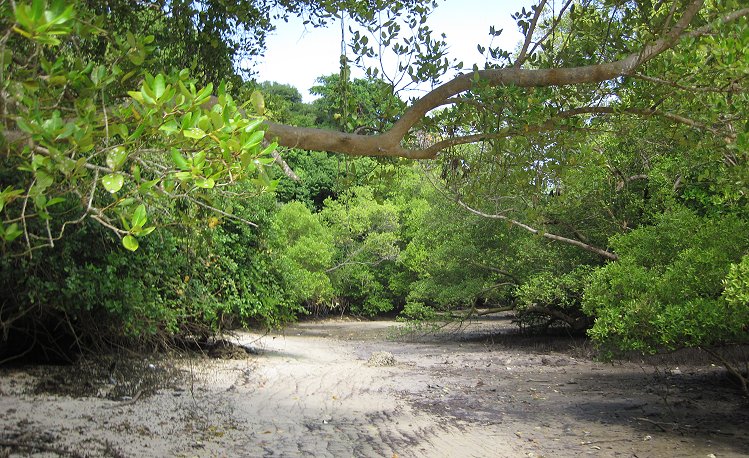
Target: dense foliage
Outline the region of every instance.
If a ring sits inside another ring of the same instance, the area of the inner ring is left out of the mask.
[[[745,339],[748,308],[746,303],[731,299],[724,294],[729,272],[733,269],[735,282],[742,258],[749,249],[749,222],[732,215],[718,215],[711,217],[701,217],[686,209],[672,209],[656,217],[653,225],[645,226],[612,239],[612,243],[620,255],[620,260],[596,271],[585,291],[585,311],[598,318],[591,334],[594,338],[615,348],[649,351],[741,341]]]
[[[514,310],[520,324],[538,330],[559,326],[589,335],[609,350],[656,350],[749,342],[749,94],[747,90],[749,33],[746,15],[721,21],[739,2],[705,2],[694,27],[716,27],[715,33],[693,33],[630,74],[604,82],[527,87],[489,84],[476,76],[469,90],[425,115],[402,141],[414,150],[435,143],[445,146],[434,160],[415,163],[407,159],[352,157],[279,146],[265,136],[273,122],[372,136],[396,127],[407,105],[397,95],[395,84],[370,69],[368,78],[351,79],[345,58],[340,73],[319,77],[314,103],[305,104],[296,88],[276,83],[243,81],[236,63],[260,52],[273,18],[299,13],[314,24],[325,23],[345,9],[365,29],[384,28],[380,37],[402,57],[418,57],[400,69],[414,81],[431,81],[448,71],[441,40],[435,41],[423,20],[434,5],[428,2],[382,2],[386,25],[359,2],[135,2],[45,2],[1,4],[2,128],[0,142],[1,340],[0,362],[31,350],[68,356],[71,349],[133,340],[152,343],[207,336],[238,325],[278,326],[309,313],[399,314],[411,320],[432,321],[495,310]],[[540,71],[558,66],[595,65],[636,52],[673,21],[666,3],[648,9],[631,2],[576,2],[566,15],[545,5],[517,13],[518,26],[541,45],[513,53],[488,47],[486,69],[518,67]],[[357,33],[351,48],[361,65],[378,53]],[[399,46],[398,21],[405,20],[414,36]],[[287,178],[277,152],[299,180]],[[227,26],[245,28],[250,34],[229,34]]]

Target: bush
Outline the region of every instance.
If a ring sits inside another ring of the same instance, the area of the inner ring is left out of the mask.
[[[295,297],[289,293],[289,281],[275,265],[267,248],[268,229],[277,204],[271,194],[265,194],[242,204],[234,203],[232,210],[236,216],[259,223],[263,230],[232,219],[219,220],[212,214],[194,210],[182,215],[189,225],[161,227],[157,232],[143,240],[135,253],[124,250],[115,236],[99,224],[86,223],[39,256],[29,257],[3,257],[0,266],[0,300],[4,304],[0,314],[0,336],[4,345],[0,360],[21,354],[35,346],[42,352],[68,359],[83,347],[96,347],[110,343],[161,345],[180,337],[203,338],[228,328],[251,324],[274,328],[294,319],[301,310]]]
[[[742,296],[746,292],[744,262],[736,264],[749,249],[749,223],[732,215],[698,216],[685,208],[662,214],[653,226],[644,227],[612,239],[612,244],[621,259],[595,271],[584,294],[583,311],[597,317],[589,335],[610,349],[650,351],[741,342],[746,342],[749,319]]]
[[[334,253],[331,234],[310,211],[308,207],[299,202],[291,202],[281,207],[273,220],[269,245],[273,265],[271,269],[281,278],[284,290],[283,295],[287,297],[289,302],[298,304],[305,303],[311,308],[332,298],[332,287],[326,271],[331,266]]]
[[[421,302],[416,302],[409,301],[405,305],[402,311],[399,315],[398,319],[403,321],[407,320],[420,321],[432,321],[437,317],[437,313],[433,307],[430,307]]]
[[[581,331],[590,326],[591,320],[582,312],[581,307],[583,292],[593,268],[589,266],[581,266],[566,274],[556,275],[550,272],[543,272],[532,277],[517,289],[516,298],[516,309],[520,325],[536,325],[540,324],[544,327],[560,322],[565,324],[575,331]]]
[[[743,332],[743,339],[746,339],[746,333],[749,333],[749,255],[744,255],[740,263],[731,265],[729,272],[723,282],[724,287],[723,298],[726,304],[726,314],[730,321],[738,324],[732,329],[740,334],[734,338],[739,341]],[[744,323],[743,328],[739,327]]]
[[[407,287],[403,282],[408,280],[399,274],[403,272],[398,263],[403,243],[400,208],[390,200],[379,198],[371,187],[351,187],[339,200],[327,199],[320,216],[332,234],[336,250],[334,266],[329,269],[329,274],[337,300],[353,314],[371,316],[393,310],[396,303],[402,300],[398,293],[402,294]]]
[[[190,265],[190,281],[188,293],[191,303],[200,305],[201,317],[216,329],[252,324],[268,327],[276,327],[295,319],[296,314],[302,310],[298,302],[291,296],[286,279],[275,265],[271,243],[274,236],[273,223],[276,217],[277,205],[272,194],[264,194],[244,201],[225,202],[224,208],[231,208],[234,215],[256,223],[259,227],[252,227],[241,221],[226,218],[222,221],[209,214],[188,240],[196,257]]]
[[[120,248],[119,241],[97,224],[84,224],[74,233],[58,242],[54,248],[45,250],[44,255],[31,258],[3,257],[0,267],[0,281],[4,286],[0,294],[3,305],[0,315],[3,349],[0,360],[33,352],[41,359],[68,360],[83,347],[95,346],[136,337],[143,343],[155,336],[176,332],[187,321],[181,288],[184,263],[176,240],[170,232],[164,231],[157,237],[150,237],[136,253],[130,253]],[[160,252],[159,258],[169,262],[153,262],[154,252]]]

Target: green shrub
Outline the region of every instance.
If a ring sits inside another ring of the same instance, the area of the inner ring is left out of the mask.
[[[581,266],[566,274],[554,274],[550,272],[543,272],[531,277],[516,290],[516,309],[520,325],[533,325],[541,323],[546,326],[555,322],[565,323],[576,331],[580,331],[589,326],[590,321],[581,309],[583,292],[593,268],[589,266]]]
[[[431,321],[436,318],[437,314],[434,308],[428,306],[421,302],[416,302],[408,301],[405,305],[398,317],[398,319],[404,321],[408,320],[419,321]]]
[[[746,340],[746,333],[749,333],[749,255],[744,255],[740,263],[732,264],[726,277],[723,282],[724,287],[723,298],[726,304],[725,313],[729,321],[735,323],[732,331],[737,334],[734,339],[739,340],[743,339]]]
[[[744,263],[736,264],[749,249],[749,223],[732,215],[698,216],[685,208],[660,215],[654,225],[640,228],[612,239],[612,244],[621,259],[595,271],[584,294],[583,310],[597,318],[590,334],[595,340],[611,349],[649,351],[747,341],[746,328],[749,322],[742,294],[746,291]]]
[[[327,199],[320,216],[332,234],[336,250],[334,265],[328,272],[337,299],[351,314],[372,316],[394,310],[396,303],[402,301],[402,294],[407,288],[399,261],[399,257],[403,243],[400,208],[392,201],[377,197],[373,188],[356,186],[351,188],[338,200]]]
[[[269,245],[273,264],[271,268],[282,280],[285,295],[290,302],[300,304],[305,302],[312,305],[329,300],[332,295],[332,287],[326,271],[331,266],[334,253],[331,234],[320,222],[317,216],[312,214],[308,207],[299,202],[291,202],[281,207],[273,220]]]

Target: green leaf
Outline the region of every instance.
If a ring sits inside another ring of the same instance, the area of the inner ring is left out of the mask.
[[[127,157],[127,151],[123,146],[119,146],[112,149],[107,153],[106,162],[108,167],[114,171],[116,171],[123,164]]]
[[[42,170],[36,170],[36,182],[34,186],[35,191],[43,192],[54,183],[54,179],[51,175],[46,172]]]
[[[167,122],[159,127],[159,130],[166,132],[167,134],[171,134],[176,132],[180,130],[180,128],[175,119],[172,119]]]
[[[264,136],[264,131],[254,131],[249,137],[242,147],[243,150],[248,150],[257,145],[261,142]]]
[[[195,103],[197,104],[201,104],[207,101],[208,99],[211,95],[213,91],[213,85],[214,84],[210,83],[200,91],[198,93],[195,98]]]
[[[189,165],[186,160],[176,148],[172,148],[171,151],[172,160],[177,167],[182,170],[188,170],[190,169]]]
[[[145,123],[140,123],[142,124],[139,124],[135,131],[130,134],[129,139],[130,140],[135,140],[141,137],[145,129]]]
[[[27,80],[22,83],[23,86],[26,91],[33,93],[35,92],[39,89],[39,85],[38,81],[34,80]]]
[[[264,98],[261,92],[255,90],[251,95],[250,100],[253,106],[255,113],[262,116],[265,111],[265,105]]]
[[[215,186],[215,182],[213,179],[209,178],[196,178],[195,181],[195,185],[201,188],[210,189],[214,187]]]
[[[153,93],[157,99],[163,95],[165,91],[165,82],[163,74],[158,74],[155,78],[153,84]]]
[[[138,235],[139,237],[143,237],[146,236],[152,232],[156,229],[155,226],[151,226],[149,227],[143,228],[143,229],[139,231]]]
[[[181,126],[182,130],[186,130],[192,126],[192,114],[193,113],[189,112],[182,117]]]
[[[146,210],[144,205],[140,204],[136,209],[133,215],[131,220],[131,224],[132,228],[140,228],[146,223],[147,219]]]
[[[198,121],[197,126],[204,131],[208,131],[212,129],[212,125],[210,119],[208,115],[201,115],[198,119]]]
[[[33,129],[32,128],[24,119],[19,117],[16,121],[17,124],[19,128],[23,131],[27,133],[33,133]]]
[[[37,21],[42,18],[45,10],[46,5],[44,0],[33,0],[32,5],[32,18]]]
[[[0,212],[6,203],[10,202],[14,199],[23,194],[22,190],[15,189],[11,186],[7,186],[0,194]]]
[[[144,99],[142,94],[138,91],[127,91],[128,95],[135,100],[140,103],[144,103]]]
[[[95,86],[100,86],[99,85],[106,76],[106,68],[102,65],[95,67],[91,72],[90,78],[92,82],[93,82]]]
[[[137,48],[133,48],[128,54],[128,58],[134,66],[139,66],[143,64],[145,60],[145,56],[143,52]]]
[[[119,191],[122,187],[124,183],[124,176],[118,173],[113,173],[104,176],[101,180],[104,187],[108,192],[113,193]]]
[[[155,105],[156,103],[155,99],[149,94],[150,90],[150,88],[144,84],[140,92],[142,98],[145,103],[148,104]]]
[[[129,46],[129,47],[133,48],[137,46],[137,42],[135,36],[129,30],[126,34],[126,39]]]
[[[252,172],[255,168],[253,161],[255,157],[252,153],[248,152],[241,153],[240,160],[242,168],[246,168],[250,167],[248,171],[248,172]]]
[[[135,202],[135,199],[133,198],[127,198],[120,200],[117,204],[117,206],[122,207],[127,207],[131,205]]]
[[[11,223],[5,231],[3,237],[8,242],[12,241],[21,235],[23,232],[19,227],[17,223]]]
[[[61,197],[55,197],[47,201],[45,206],[46,208],[50,207],[59,203],[65,202],[65,198]]]
[[[139,248],[139,244],[136,238],[130,235],[126,235],[122,240],[122,243],[125,248],[130,251],[135,251]]]
[[[192,163],[195,168],[201,169],[204,167],[206,160],[206,152],[204,151],[200,151],[194,155],[192,159]]]
[[[125,82],[137,73],[136,70],[131,70],[123,75],[120,80],[121,84]]]
[[[74,12],[75,4],[71,4],[54,18],[51,22],[58,24],[66,22],[73,18]]]
[[[278,142],[273,142],[264,149],[260,154],[260,156],[270,155],[278,146]],[[271,157],[270,159],[269,157],[270,161],[271,162],[275,161],[275,158]]]
[[[183,135],[188,138],[194,139],[198,139],[198,140],[203,138],[206,136],[206,132],[199,128],[195,127],[193,128],[187,129],[183,131]]]
[[[213,130],[217,130],[221,129],[224,125],[223,117],[217,112],[216,111],[212,111],[208,114],[212,124]]]
[[[257,118],[253,120],[245,127],[244,131],[248,133],[253,131],[257,129],[264,121],[264,119],[262,118]]]
[[[139,192],[144,193],[145,193],[151,190],[160,180],[161,179],[156,179],[148,181],[147,181],[141,184],[139,188]]]
[[[31,24],[32,20],[29,16],[30,16],[30,9],[28,5],[24,4],[18,4],[14,12],[16,22],[23,26],[27,27]]]

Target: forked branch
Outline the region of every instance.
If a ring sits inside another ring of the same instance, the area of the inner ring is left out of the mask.
[[[678,21],[660,38],[645,46],[639,51],[616,61],[578,67],[541,69],[530,69],[517,67],[488,69],[460,75],[441,85],[414,102],[404,113],[389,131],[376,135],[353,134],[321,129],[295,127],[276,123],[268,123],[266,138],[287,147],[341,153],[354,156],[369,156],[402,157],[416,159],[432,159],[442,150],[455,144],[486,140],[489,136],[479,134],[456,140],[447,139],[421,149],[411,149],[403,146],[403,141],[408,134],[430,111],[443,105],[449,100],[472,88],[476,80],[493,87],[504,86],[527,87],[549,87],[604,82],[620,77],[634,74],[636,69],[676,45],[681,38],[702,36],[720,25],[749,15],[749,8],[733,11],[702,27],[689,31],[688,27],[703,6],[704,0],[693,0],[687,5]],[[674,114],[671,119],[689,125],[689,119],[676,119]],[[711,130],[706,126],[692,122],[693,127]],[[658,113],[647,112],[637,114],[658,115]],[[495,137],[502,134],[489,134]]]

